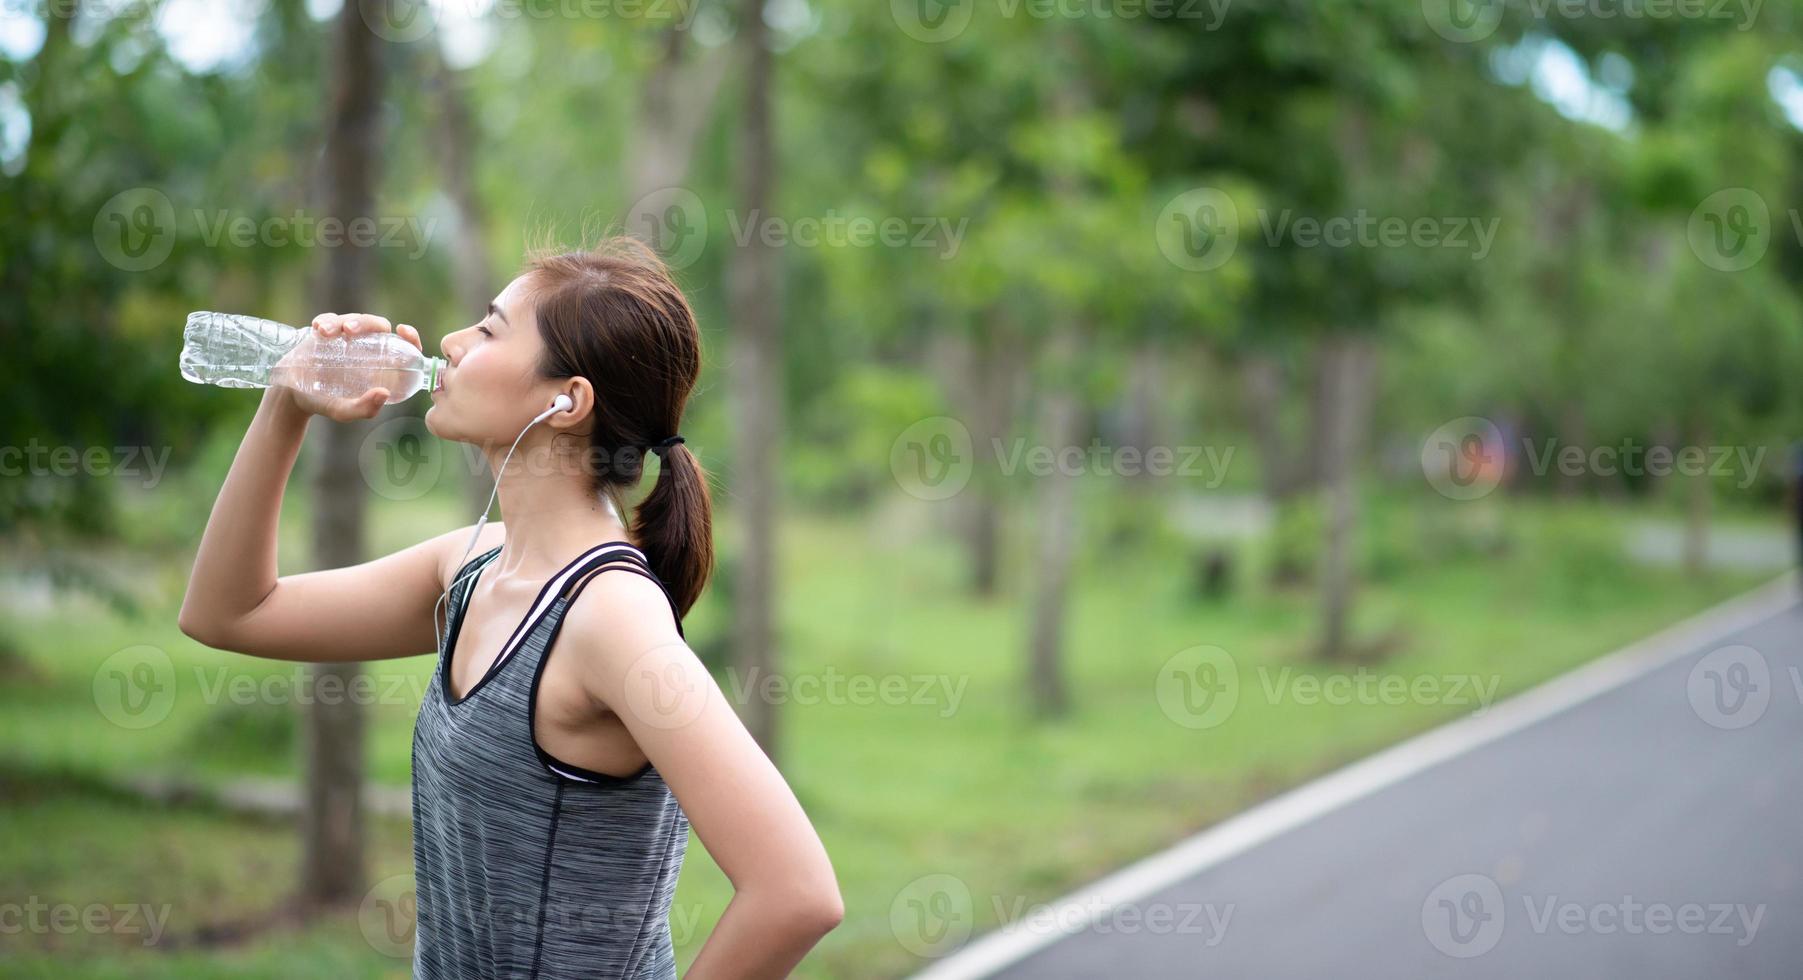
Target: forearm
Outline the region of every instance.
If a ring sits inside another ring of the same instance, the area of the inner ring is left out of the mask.
[[[684,977],[688,980],[757,980],[786,977],[823,936],[841,921],[842,911],[815,912],[793,900],[764,899],[741,891],[736,893]]]
[[[179,617],[184,633],[205,635],[221,629],[254,610],[278,583],[277,540],[282,496],[302,444],[310,414],[293,403],[285,389],[268,389],[239,447],[204,531]]]

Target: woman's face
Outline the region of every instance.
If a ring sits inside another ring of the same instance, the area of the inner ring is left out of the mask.
[[[538,377],[536,369],[544,350],[529,298],[526,276],[514,279],[492,302],[486,315],[475,324],[447,335],[440,344],[449,365],[441,372],[441,386],[431,394],[432,406],[424,417],[428,428],[437,437],[481,445],[497,443],[511,444],[532,419],[547,408],[563,386],[557,380]]]

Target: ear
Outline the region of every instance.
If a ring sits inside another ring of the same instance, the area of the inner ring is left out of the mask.
[[[576,376],[563,381],[560,387],[553,390],[551,398],[560,392],[569,396],[574,404],[566,411],[555,413],[547,420],[547,424],[557,429],[569,431],[591,417],[596,406],[595,390],[585,377]]]

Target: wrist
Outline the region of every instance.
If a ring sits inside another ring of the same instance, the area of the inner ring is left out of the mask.
[[[263,404],[264,409],[280,422],[292,427],[304,428],[312,413],[302,405],[291,389],[276,384],[265,389]]]

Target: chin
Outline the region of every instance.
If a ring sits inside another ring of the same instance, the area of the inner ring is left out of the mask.
[[[440,411],[440,406],[434,404],[428,408],[422,419],[428,431],[434,436],[441,439],[455,440],[455,436],[445,431],[436,419]]]

